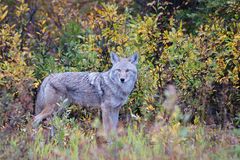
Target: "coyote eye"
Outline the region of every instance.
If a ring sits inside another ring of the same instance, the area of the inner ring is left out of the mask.
[[[121,70],[120,69],[116,69],[117,72],[121,72]]]
[[[131,70],[127,69],[126,68],[126,72],[129,72]]]

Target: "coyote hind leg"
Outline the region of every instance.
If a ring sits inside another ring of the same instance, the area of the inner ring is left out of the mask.
[[[53,105],[49,105],[44,108],[39,114],[34,117],[34,121],[32,125],[34,129],[35,128],[38,127],[39,123],[44,119],[51,115],[54,111],[54,109],[56,105],[57,104],[51,104]]]

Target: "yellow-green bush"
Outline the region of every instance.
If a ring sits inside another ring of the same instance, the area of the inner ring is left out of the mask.
[[[97,0],[89,1],[76,1],[60,0],[56,1],[38,0],[27,1],[21,0],[0,0],[0,138],[5,140],[0,141],[0,159],[80,159],[121,159],[239,159],[239,129],[211,128],[216,125],[204,126],[212,123],[239,127],[240,123],[239,62],[240,37],[239,32],[240,26],[237,13],[239,6],[237,0],[208,0],[196,1],[190,0],[184,1],[164,0],[160,1],[150,0],[129,1],[117,0],[109,0],[107,5]],[[48,124],[44,123],[37,129],[33,129],[30,122],[33,114],[36,91],[44,77],[53,72],[76,71],[103,71],[109,69],[111,65],[109,58],[110,51],[114,51],[123,56],[128,56],[136,51],[140,54],[138,68],[139,72],[138,81],[126,104],[120,112],[119,136],[111,143],[106,143],[102,137],[99,118],[92,122],[97,112],[89,112],[85,110],[77,110],[76,106],[72,105],[61,118],[55,116]],[[168,96],[164,90],[168,83],[176,85],[178,93],[178,106],[175,112],[169,117],[164,100]],[[53,137],[48,127],[48,125],[54,126],[56,132]],[[195,11],[191,10],[200,3],[200,7]],[[197,125],[186,125],[187,120]],[[201,7],[207,4],[206,9]],[[141,11],[136,11],[139,6]],[[189,9],[183,9],[190,5]],[[152,7],[148,11],[146,7]],[[180,7],[181,13],[177,12]],[[184,16],[181,23],[181,16]]]
[[[141,56],[139,67],[140,74],[137,86],[135,91],[131,97],[128,105],[134,112],[141,115],[152,114],[153,110],[146,112],[147,106],[153,103],[156,109],[160,108],[158,100],[152,100],[159,95],[158,85],[163,88],[169,81],[177,86],[179,93],[179,104],[183,111],[190,112],[193,116],[200,117],[202,121],[210,122],[212,118],[215,123],[220,123],[228,121],[232,123],[232,118],[236,116],[239,112],[237,106],[239,103],[239,52],[239,23],[230,24],[228,28],[224,27],[224,22],[220,19],[213,19],[209,25],[205,25],[200,28],[196,35],[189,35],[184,33],[182,26],[178,27],[174,27],[174,20],[170,21],[172,28],[165,31],[163,40],[164,50],[158,60],[157,57],[159,38],[161,34],[157,26],[157,16],[154,15],[134,18],[127,12],[119,14],[117,6],[113,5],[104,5],[100,8],[96,8],[96,14],[90,15],[88,24],[94,32],[89,36],[93,37],[93,48],[104,62],[102,64],[107,65],[109,52],[113,50],[125,56],[130,54],[135,50],[139,52]]]
[[[15,8],[14,12],[14,16],[20,20],[19,23],[14,24],[8,23],[9,19],[8,14],[9,10],[7,5],[1,4],[0,5],[1,18],[0,21],[1,24],[0,29],[0,52],[1,50],[0,59],[0,66],[1,70],[0,75],[0,89],[1,87],[0,96],[0,114],[1,118],[0,121],[0,125],[5,124],[8,126],[10,121],[10,125],[15,125],[16,123],[24,121],[26,116],[29,116],[29,113],[33,113],[33,105],[34,97],[32,93],[32,89],[34,88],[34,83],[33,85],[35,79],[33,75],[33,67],[30,62],[32,57],[31,51],[27,48],[24,41],[22,36],[24,21],[24,16],[28,10],[28,6],[23,1],[19,1],[19,6]]]
[[[128,7],[129,2],[121,3],[120,7],[116,3],[102,4],[95,3],[92,8],[92,12],[80,15],[81,6],[75,2],[69,3],[64,0],[57,4],[53,1],[48,3],[43,0],[26,3],[22,0],[1,3],[0,9],[1,37],[0,51],[1,67],[0,83],[1,91],[1,105],[11,109],[14,103],[20,108],[30,107],[28,111],[33,111],[34,94],[32,90],[37,88],[44,77],[53,72],[76,71],[103,71],[108,69],[111,65],[109,58],[110,51],[115,51],[121,56],[128,56],[135,52],[139,52],[140,58],[138,67],[139,71],[139,77],[135,89],[131,95],[128,103],[122,111],[125,115],[130,112],[151,120],[163,110],[161,104],[164,98],[163,91],[165,86],[170,83],[176,85],[179,92],[179,105],[184,112],[191,112],[192,116],[203,121],[223,123],[227,121],[232,123],[234,118],[238,116],[239,94],[239,24],[235,21],[225,25],[224,19],[214,18],[209,20],[208,24],[202,26],[192,34],[186,34],[181,22],[175,21],[173,17],[169,19],[164,27],[159,27],[159,18],[162,14],[137,15]],[[8,122],[10,116],[3,116],[3,121]],[[1,115],[7,115],[5,111],[1,111]],[[28,104],[24,102],[29,97]],[[13,12],[9,13],[10,8]]]
[[[239,102],[239,43],[239,23],[235,24],[229,28],[225,28],[223,20],[213,20],[211,24],[202,26],[199,30],[197,36],[188,35],[184,34],[181,27],[177,30],[173,28],[172,31],[165,33],[166,42],[172,44],[165,49],[173,76],[173,78],[179,89],[182,104],[185,103],[184,108],[188,106],[193,109],[195,115],[199,114],[204,121],[209,116],[215,117],[216,122],[228,121],[239,114],[238,106]]]

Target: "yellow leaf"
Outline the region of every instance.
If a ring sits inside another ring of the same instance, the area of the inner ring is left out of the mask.
[[[6,4],[2,9],[3,11],[7,9],[8,6]]]
[[[43,20],[41,24],[44,25],[46,23],[46,19],[44,20]]]
[[[1,21],[7,16],[8,12],[8,10],[6,10],[2,15],[0,18],[0,22]]]
[[[45,33],[47,28],[48,27],[44,27],[42,30],[42,33]]]
[[[151,105],[150,104],[147,108],[147,110],[152,111],[156,109]]]

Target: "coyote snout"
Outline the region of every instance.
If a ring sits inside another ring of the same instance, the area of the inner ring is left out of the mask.
[[[36,115],[34,120],[34,124],[37,125],[45,118],[51,115],[58,106],[57,105],[58,102],[64,99],[68,99],[69,102],[72,103],[87,107],[101,108],[102,112],[103,126],[106,134],[116,130],[118,122],[119,111],[121,107],[125,104],[127,100],[129,95],[133,89],[135,83],[137,79],[137,70],[136,65],[138,61],[138,54],[136,53],[128,58],[120,58],[114,53],[110,53],[111,61],[113,65],[111,69],[105,72],[69,72],[52,74],[45,78],[40,87],[38,93],[35,107]]]

